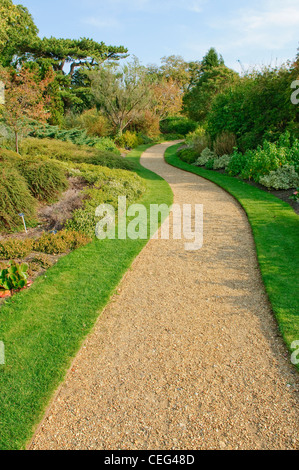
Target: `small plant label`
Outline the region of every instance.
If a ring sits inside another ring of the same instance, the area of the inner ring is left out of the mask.
[[[4,365],[5,363],[5,347],[3,342],[1,340],[0,343],[0,365]]]
[[[0,83],[0,105],[4,105],[5,103],[5,93],[4,89],[5,90],[4,84],[1,80]]]

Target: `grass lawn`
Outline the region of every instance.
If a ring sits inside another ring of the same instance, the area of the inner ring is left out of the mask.
[[[86,336],[91,330],[104,307],[114,292],[122,277],[146,243],[146,240],[95,240],[90,244],[60,259],[58,263],[47,271],[45,275],[37,279],[30,290],[21,292],[5,303],[0,310],[0,339],[5,344],[5,365],[0,367],[0,387],[1,391],[0,410],[0,449],[5,450],[25,448],[44,412],[55,390],[61,382],[75,355]],[[148,206],[153,203],[158,204],[165,203],[171,206],[173,199],[173,194],[168,184],[160,177],[142,167],[139,163],[140,154],[150,146],[142,146],[128,154],[128,158],[137,164],[137,173],[146,180],[147,191],[138,202]]]
[[[298,283],[299,247],[299,217],[288,204],[272,195],[236,178],[224,175],[215,171],[200,168],[181,161],[177,155],[177,150],[181,144],[166,149],[165,160],[170,164],[181,169],[194,173],[215,183],[234,196],[246,211],[253,233],[262,276],[265,287],[279,326],[280,331],[289,349],[293,341],[299,340],[299,306]]]

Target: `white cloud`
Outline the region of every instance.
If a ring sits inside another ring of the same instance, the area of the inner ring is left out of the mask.
[[[281,50],[290,43],[298,40],[299,18],[298,0],[283,0],[264,0],[259,3],[259,7],[244,8],[237,10],[235,14],[228,18],[217,19],[210,22],[210,26],[218,30],[224,30],[226,38],[223,44],[224,50],[234,47],[259,47],[263,49],[275,50],[277,51]]]

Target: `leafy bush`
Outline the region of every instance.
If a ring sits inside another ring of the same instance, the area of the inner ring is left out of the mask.
[[[26,263],[19,264],[12,260],[7,268],[0,270],[0,289],[8,290],[12,291],[13,290],[19,290],[23,288],[27,285],[27,278],[28,264]]]
[[[190,164],[194,163],[196,160],[196,155],[193,149],[191,148],[182,148],[178,153],[179,158],[183,161]]]
[[[66,226],[65,226],[67,230],[71,230],[80,232],[84,234],[89,237],[95,237],[95,231],[98,220],[95,215],[95,210],[90,207],[88,208],[81,208],[75,210],[71,219],[67,221]]]
[[[78,122],[79,126],[86,130],[88,136],[92,136],[101,137],[105,137],[111,134],[112,129],[107,118],[100,113],[96,108],[94,108],[83,112],[78,118]]]
[[[214,164],[213,169],[215,170],[228,168],[226,167],[229,165],[231,158],[231,156],[229,155],[222,155],[222,156],[215,159],[214,160]]]
[[[205,166],[209,160],[217,158],[217,155],[208,148],[205,148],[201,153],[200,157],[198,158],[194,164],[194,165],[199,166]]]
[[[127,148],[130,149],[135,148],[139,145],[143,143],[143,140],[139,138],[137,134],[133,132],[129,131],[124,132],[120,137],[118,137],[116,141],[119,146],[123,148]]]
[[[161,135],[154,140],[157,142],[163,142],[177,140],[182,140],[184,139],[184,135],[180,134],[175,134],[171,133],[173,134],[159,134]]]
[[[95,235],[95,228],[98,220],[95,216],[95,208],[101,204],[106,203],[111,205],[117,210],[119,196],[126,196],[129,203],[135,201],[141,196],[145,189],[145,185],[142,179],[134,173],[126,172],[122,170],[111,170],[104,168],[100,168],[93,172],[89,172],[89,165],[80,165],[81,173],[87,181],[95,185],[91,188],[86,188],[83,192],[83,207],[74,211],[71,219],[67,221],[65,228],[79,231],[91,237]]]
[[[293,166],[287,165],[279,167],[276,171],[272,171],[268,174],[260,178],[259,182],[263,185],[268,188],[279,189],[283,189],[288,190],[286,189],[296,188],[299,184],[299,175],[295,170]]]
[[[30,190],[33,196],[41,201],[54,202],[57,197],[67,188],[68,184],[65,172],[61,166],[53,162],[47,161],[36,161],[24,160],[19,166],[20,171],[26,180]]]
[[[96,144],[95,142],[94,148],[98,150],[109,152],[111,152],[117,156],[121,153],[119,151],[117,148],[115,143],[111,138],[107,137],[102,137]]]
[[[281,166],[287,163],[286,154],[286,149],[282,147],[278,147],[276,144],[265,141],[262,148],[260,145],[256,151],[247,151],[247,155],[246,164],[241,174],[242,178],[247,179],[252,179],[256,182],[259,182],[261,176],[266,175],[270,173],[270,171],[275,171]]]
[[[19,215],[21,212],[27,217],[29,222],[33,217],[35,215],[36,203],[28,188],[26,181],[23,176],[19,173],[17,169],[10,165],[6,165],[0,164],[0,230],[10,230],[18,228],[22,226],[22,221]]]
[[[179,116],[175,116],[177,117],[169,117],[165,119],[160,122],[160,129],[163,135],[164,134],[177,134],[185,136],[189,133],[194,131],[197,127],[197,123],[185,117]]]
[[[235,150],[231,156],[231,157],[226,169],[227,174],[231,176],[236,176],[240,174],[245,166],[247,161],[247,153],[243,154],[236,149]]]
[[[231,132],[236,135],[238,147],[244,152],[249,149],[254,149],[266,139],[272,142],[277,141],[281,133],[288,129],[294,137],[299,137],[298,110],[290,101],[290,84],[298,78],[298,61],[292,65],[285,65],[275,69],[271,68],[265,68],[261,71],[256,71],[248,74],[240,80],[236,81],[235,85],[225,90],[214,99],[208,118],[207,128],[213,139],[224,131]]]
[[[188,134],[186,138],[186,144],[193,150],[196,157],[199,157],[204,149],[209,147],[211,146],[211,142],[210,138],[203,127],[199,126],[195,131]]]
[[[65,253],[69,250],[73,250],[90,243],[91,239],[82,233],[78,233],[77,231],[71,231],[63,230],[56,234],[52,233],[44,233],[40,238],[35,241],[34,246],[34,250],[40,252],[51,254],[58,254]]]
[[[215,159],[211,158],[210,158],[205,165],[206,169],[211,170],[215,169],[214,168],[214,163]]]
[[[10,238],[0,242],[0,259],[4,260],[17,259],[23,259],[27,257],[33,250],[33,240],[29,238],[22,240],[20,239]]]

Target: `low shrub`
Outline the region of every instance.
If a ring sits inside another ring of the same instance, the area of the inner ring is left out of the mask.
[[[19,259],[23,259],[27,257],[33,250],[34,243],[32,239],[28,238],[22,240],[14,238],[10,238],[0,242],[0,259],[4,260]]]
[[[143,143],[143,140],[139,138],[137,134],[133,132],[129,131],[127,131],[124,133],[116,139],[116,142],[120,147],[128,149],[132,149]]]
[[[65,226],[67,230],[77,231],[91,238],[95,236],[96,225],[98,221],[95,215],[95,209],[90,207],[88,208],[84,208],[76,209],[73,213],[72,218],[67,221]]]
[[[239,176],[246,164],[247,158],[247,153],[243,154],[236,149],[235,149],[233,153],[230,158],[230,160],[227,166],[226,171],[228,175],[233,176]]]
[[[231,158],[231,156],[226,154],[214,159],[214,164],[213,169],[215,170],[228,168],[226,167],[229,165]]]
[[[50,161],[36,161],[24,160],[19,166],[20,171],[26,180],[29,188],[33,196],[41,201],[54,202],[61,193],[67,188],[68,184],[65,171],[62,167],[55,163]]]
[[[191,148],[183,148],[185,149],[181,149],[178,153],[179,158],[183,161],[190,164],[194,163],[196,160],[196,155],[193,149]]]
[[[35,215],[36,203],[28,188],[26,181],[16,168],[10,165],[6,165],[0,164],[0,230],[11,230],[20,228],[22,225],[22,221],[19,215],[21,212],[28,218],[27,222],[31,221]]]
[[[59,161],[81,163],[104,166],[109,168],[132,169],[134,165],[120,156],[118,150],[118,156],[113,152],[85,146],[78,146],[68,142],[61,142],[57,140],[43,139],[35,139],[29,138],[24,140],[21,146],[21,151],[23,155],[30,156],[38,156],[42,155],[50,159],[55,159]]]
[[[98,137],[92,136],[87,133],[86,129],[77,128],[67,129],[61,129],[57,126],[52,126],[48,124],[41,124],[36,122],[31,124],[31,129],[28,136],[40,139],[46,139],[57,140],[71,143],[76,145],[94,147],[98,145],[102,146],[101,149],[105,150],[109,150],[113,144],[113,142],[105,137]],[[114,149],[117,154],[117,149],[114,144]],[[109,147],[105,147],[105,143],[108,143]]]
[[[73,250],[90,243],[91,239],[82,233],[75,231],[62,230],[56,234],[54,233],[44,233],[40,238],[35,241],[34,246],[35,251],[44,253],[49,254],[60,254],[68,252],[69,250]]]
[[[215,159],[211,158],[210,158],[205,165],[206,169],[211,170],[215,169],[214,168],[214,163]]]
[[[199,157],[204,149],[207,148],[211,147],[211,140],[209,136],[203,127],[199,126],[195,131],[188,134],[186,138],[186,145],[193,150],[196,157]]]
[[[200,157],[198,158],[194,164],[196,166],[205,166],[209,160],[217,158],[216,154],[208,148],[205,148],[201,153]]]
[[[189,133],[195,131],[198,125],[197,123],[185,117],[181,116],[176,116],[174,117],[169,117],[165,119],[160,122],[160,129],[163,135],[164,134],[177,134],[185,136]]]
[[[285,165],[274,171],[272,171],[267,175],[260,178],[259,182],[264,186],[270,189],[271,188],[278,190],[279,189],[285,189],[285,190],[295,188],[299,185],[299,176],[294,167],[295,166]]]

